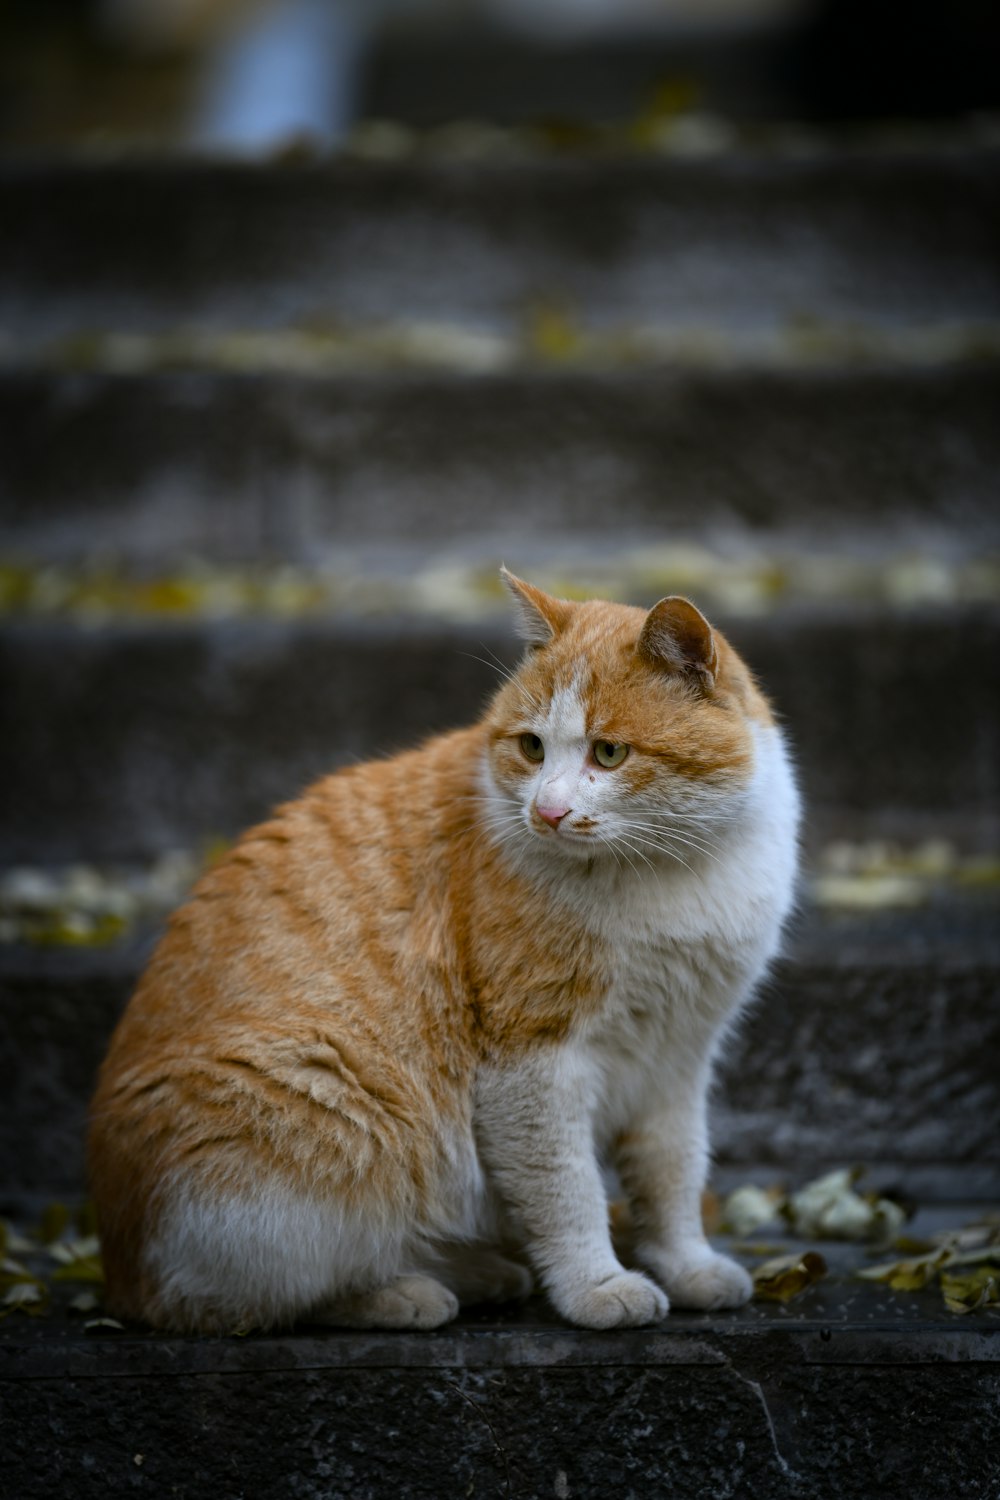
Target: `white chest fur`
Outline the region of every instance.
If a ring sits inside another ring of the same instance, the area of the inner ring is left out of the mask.
[[[714,1055],[778,949],[782,925],[793,900],[797,855],[798,801],[785,753],[775,731],[761,731],[757,772],[744,819],[726,834],[713,854],[693,855],[685,866],[677,863],[606,873],[607,888],[580,886],[574,905],[611,948],[612,980],[601,1013],[578,1040],[582,1063],[592,1082],[595,1135],[605,1141],[668,1094],[706,1088]]]

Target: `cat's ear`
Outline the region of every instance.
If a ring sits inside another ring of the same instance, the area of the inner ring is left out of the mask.
[[[506,567],[501,567],[500,576],[512,596],[515,606],[519,634],[529,645],[537,647],[546,645],[566,627],[573,606],[567,601],[557,599],[512,574]]]
[[[712,630],[707,620],[691,602],[680,596],[670,596],[660,600],[650,611],[643,626],[637,650],[643,658],[662,669],[695,677],[708,690],[714,686],[718,670],[718,655]]]

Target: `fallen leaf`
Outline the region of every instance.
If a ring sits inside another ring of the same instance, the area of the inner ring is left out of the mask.
[[[94,1311],[100,1305],[97,1296],[91,1292],[81,1292],[71,1299],[68,1305],[71,1310],[80,1313],[88,1313]]]
[[[953,1313],[965,1314],[987,1307],[1000,1306],[1000,1262],[990,1265],[981,1265],[974,1270],[960,1275],[943,1272],[941,1276],[941,1287],[946,1308]]]
[[[930,1238],[919,1238],[906,1235],[899,1235],[893,1242],[893,1248],[902,1256],[914,1257],[930,1254],[940,1247]]]
[[[96,1330],[105,1328],[117,1331],[125,1331],[124,1325],[117,1320],[109,1317],[101,1317],[86,1321],[83,1326],[86,1332],[91,1332]]]
[[[32,1316],[40,1316],[48,1313],[48,1290],[43,1284],[35,1280],[19,1280],[8,1286],[0,1303],[0,1319],[17,1310]]]
[[[745,1185],[728,1195],[724,1203],[722,1225],[723,1229],[740,1237],[748,1236],[758,1228],[776,1221],[785,1195],[780,1188],[763,1189],[753,1185]]]
[[[63,1265],[69,1265],[79,1261],[92,1259],[99,1254],[99,1241],[96,1235],[90,1235],[74,1240],[62,1241],[48,1246],[48,1254]]]
[[[889,1244],[908,1218],[907,1208],[894,1199],[871,1192],[861,1195],[853,1186],[862,1174],[861,1168],[841,1168],[824,1175],[788,1197],[781,1207],[781,1212],[797,1233],[809,1237],[858,1241],[874,1240]]]
[[[52,1273],[52,1281],[77,1281],[103,1283],[104,1278],[102,1264],[99,1256],[94,1255],[74,1259],[69,1263],[58,1266]]]
[[[896,1291],[917,1291],[922,1289],[937,1276],[941,1268],[949,1260],[949,1251],[940,1250],[932,1254],[900,1260],[858,1270],[854,1274],[861,1279],[883,1282]]]
[[[761,1300],[788,1302],[826,1275],[827,1266],[823,1256],[811,1251],[803,1254],[792,1254],[767,1261],[753,1271],[754,1296]]]

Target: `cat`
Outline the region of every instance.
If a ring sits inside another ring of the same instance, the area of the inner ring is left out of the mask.
[[[691,602],[672,595],[647,611],[604,601],[560,601],[503,570],[527,648],[475,726],[438,736],[414,751],[332,773],[243,836],[173,917],[113,1037],[92,1106],[88,1162],[101,1228],[109,1312],[167,1330],[207,1332],[287,1326],[298,1320],[353,1327],[431,1329],[454,1317],[461,1302],[522,1297],[537,1283],[563,1318],[592,1330],[656,1323],[674,1305],[705,1310],[741,1305],[752,1292],[747,1272],[707,1244],[699,1212],[708,1159],[706,1100],[719,1046],[774,955],[795,890],[798,798],[784,738],[745,664]],[[624,1264],[612,1245],[603,1163],[615,1167],[631,1210],[632,1238]]]

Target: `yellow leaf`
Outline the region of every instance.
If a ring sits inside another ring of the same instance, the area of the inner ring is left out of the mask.
[[[103,1283],[103,1268],[99,1257],[94,1255],[78,1258],[68,1264],[60,1265],[52,1274],[52,1281],[77,1281]]]
[[[535,310],[529,329],[529,342],[532,352],[540,358],[553,361],[562,361],[571,358],[578,350],[580,342],[579,331],[570,318],[562,309],[551,306],[542,306]]]
[[[859,1270],[854,1274],[860,1279],[883,1282],[896,1291],[917,1291],[922,1289],[937,1276],[942,1266],[948,1262],[950,1253],[946,1250],[941,1250],[933,1254],[895,1261]]]
[[[974,1270],[961,1274],[941,1273],[941,1287],[947,1309],[956,1313],[965,1314],[985,1307],[1000,1306],[1000,1262],[990,1265],[979,1265]]]
[[[793,1254],[767,1261],[753,1271],[754,1294],[757,1299],[786,1302],[799,1295],[826,1274],[827,1266],[823,1257],[815,1252],[807,1252],[801,1255]]]

